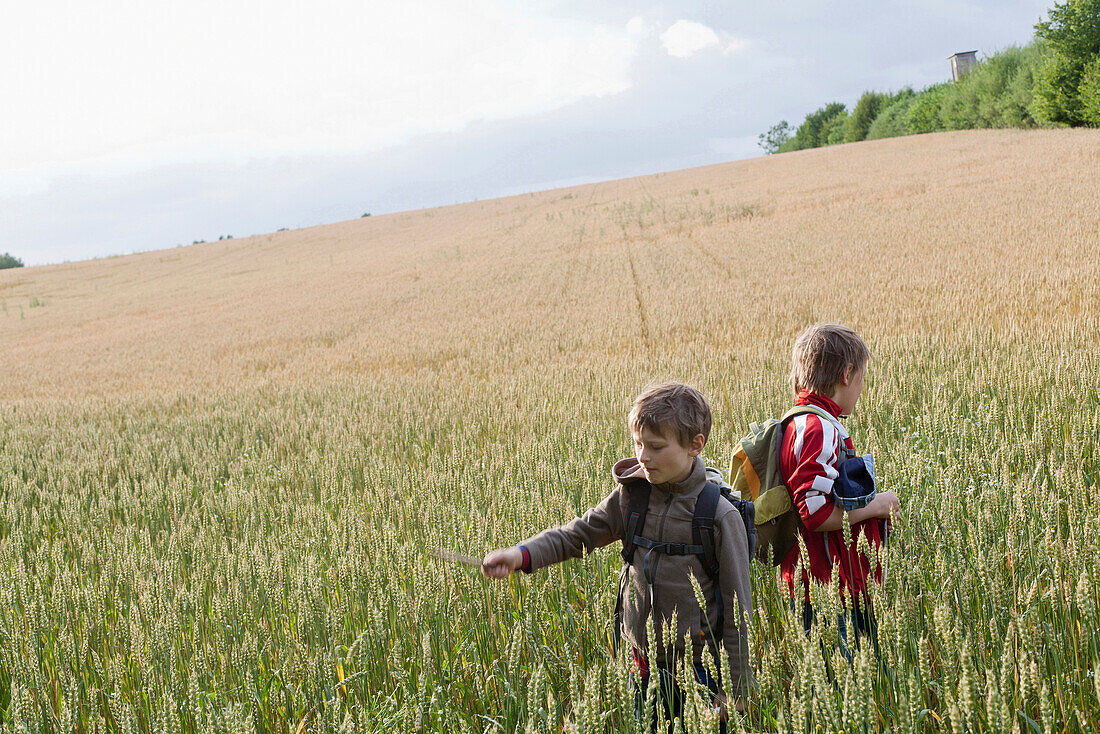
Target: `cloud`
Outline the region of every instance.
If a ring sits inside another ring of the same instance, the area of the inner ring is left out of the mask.
[[[126,0],[81,5],[59,0],[21,5],[0,29],[0,66],[10,72],[0,76],[0,99],[20,100],[6,111],[0,145],[0,171],[19,171],[21,180],[55,176],[54,166],[137,170],[152,163],[246,163],[254,157],[364,152],[406,142],[419,134],[455,130],[478,120],[507,119],[550,111],[583,99],[621,93],[633,85],[631,73],[639,41],[621,24],[537,15],[518,5],[485,0],[407,0],[401,3],[363,3],[358,0],[272,0],[258,13],[253,4],[202,0],[165,4]]]
[[[655,35],[660,27],[660,23],[655,18],[639,15],[631,18],[626,25],[627,35],[633,38],[648,37]]]
[[[663,45],[669,55],[678,58],[686,58],[710,47],[718,45],[719,41],[718,34],[710,28],[697,22],[682,19],[677,21],[659,36]]]
[[[679,19],[660,35],[660,39],[668,55],[678,58],[686,58],[713,47],[720,47],[723,54],[728,55],[741,51],[749,46],[749,42],[724,32],[720,33],[707,26],[691,20]]]
[[[730,55],[738,53],[747,49],[752,45],[749,40],[734,37],[726,33],[723,33],[723,49],[722,51],[724,55]]]

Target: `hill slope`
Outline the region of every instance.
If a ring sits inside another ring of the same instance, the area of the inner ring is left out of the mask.
[[[1097,317],[1100,133],[1067,131],[983,131],[907,137],[753,160],[103,260],[0,272],[0,399],[109,393],[150,394],[274,381],[444,372],[577,366],[603,357],[639,360],[656,373],[667,368],[666,348],[755,351],[745,340],[747,324],[763,324],[786,335],[811,319],[840,319],[882,338],[970,325],[1016,332],[1040,322],[1047,334]]]

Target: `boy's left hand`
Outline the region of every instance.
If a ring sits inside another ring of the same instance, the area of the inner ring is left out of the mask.
[[[503,578],[520,569],[523,562],[522,552],[516,545],[508,548],[496,550],[487,554],[482,561],[481,570],[484,575],[493,578]]]
[[[889,531],[900,518],[900,501],[895,491],[887,491],[878,494],[872,502],[877,504],[876,510],[877,516],[886,521],[886,526]]]
[[[714,708],[719,714],[720,721],[724,722],[728,721],[729,715],[726,698],[724,693],[720,692],[715,695],[714,702]],[[745,709],[745,699],[739,697],[734,699],[734,708],[739,713],[744,713]]]

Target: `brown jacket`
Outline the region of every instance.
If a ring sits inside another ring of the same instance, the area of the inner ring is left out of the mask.
[[[648,656],[646,624],[651,610],[655,612],[653,621],[659,649],[655,662],[669,667],[673,661],[665,645],[672,644],[676,659],[684,655],[684,636],[690,632],[691,640],[706,640],[712,625],[717,625],[718,609],[708,602],[705,622],[689,578],[694,574],[707,600],[715,599],[714,585],[696,555],[666,555],[654,550],[650,560],[654,582],[651,590],[643,572],[645,549],[637,546],[632,564],[624,566],[620,580],[623,597],[623,639]],[[751,606],[748,545],[742,518],[730,502],[720,499],[715,515],[715,538],[725,613],[724,644],[729,660],[733,690],[745,694],[752,680],[748,659],[747,621]],[[630,458],[617,462],[612,473],[618,485],[604,500],[581,516],[562,526],[548,529],[521,543],[529,550],[531,571],[587,553],[621,539],[625,529],[631,487],[646,480],[636,459]],[[692,544],[692,521],[696,500],[706,482],[704,461],[697,457],[689,477],[678,483],[653,485],[642,536],[652,540]],[[675,639],[666,642],[661,639],[661,625],[672,620],[674,610],[679,624]],[[693,644],[692,661],[701,663],[704,645]]]

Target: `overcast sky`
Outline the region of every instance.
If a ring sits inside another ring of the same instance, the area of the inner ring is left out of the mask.
[[[271,0],[71,1],[40,0],[7,9],[0,36],[0,246],[31,265],[169,247],[224,235],[243,236],[358,217],[758,156],[757,135],[782,118],[797,124],[809,112],[834,99],[852,106],[863,91],[923,86],[950,78],[948,54],[977,48],[984,55],[1028,41],[1053,0],[897,0],[753,2],[705,2],[417,0]]]

